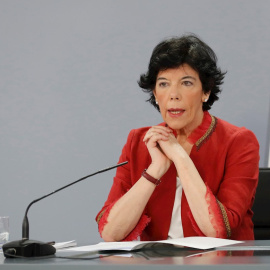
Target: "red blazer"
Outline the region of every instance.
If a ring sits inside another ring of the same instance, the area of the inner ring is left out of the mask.
[[[207,187],[209,192],[209,210],[212,215],[221,215],[221,222],[216,226],[222,226],[226,233],[224,237],[239,240],[250,240],[254,239],[252,216],[252,206],[258,181],[259,164],[259,144],[254,134],[245,128],[240,128],[212,116],[206,112],[208,123],[204,117],[204,122],[193,135],[196,140],[191,151],[190,156]],[[141,176],[142,171],[150,165],[151,159],[147,149],[142,140],[149,127],[131,130],[118,162],[128,161],[127,165],[118,168],[107,200],[95,219],[101,223],[98,229],[102,230],[112,204],[130,189]],[[167,239],[169,230],[176,189],[176,170],[173,164],[161,179],[161,184],[155,189],[143,213],[152,220],[143,219],[135,229],[136,235],[131,231],[132,237],[127,240],[131,240],[140,235],[141,240],[156,240]],[[183,190],[181,206],[181,212],[184,237],[202,235],[193,218]]]

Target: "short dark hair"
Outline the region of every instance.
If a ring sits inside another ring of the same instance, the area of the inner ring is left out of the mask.
[[[226,72],[222,72],[218,66],[217,68],[217,56],[211,48],[194,34],[187,35],[184,35],[180,37],[174,37],[160,42],[154,49],[151,56],[147,72],[141,75],[138,83],[144,92],[150,93],[150,97],[148,100],[155,108],[159,110],[159,106],[155,102],[155,98],[153,93],[156,83],[156,79],[159,72],[170,68],[176,68],[184,64],[187,64],[197,71],[203,87],[203,92],[207,93],[211,92],[207,102],[203,102],[203,110],[205,111],[209,110],[215,101],[219,99],[218,95],[221,91],[220,87],[222,84]]]

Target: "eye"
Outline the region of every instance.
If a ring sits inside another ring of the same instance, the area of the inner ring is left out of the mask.
[[[157,85],[161,88],[164,88],[169,85],[168,84],[167,82],[161,82]]]
[[[182,84],[186,86],[192,86],[194,84],[190,81],[183,81]]]

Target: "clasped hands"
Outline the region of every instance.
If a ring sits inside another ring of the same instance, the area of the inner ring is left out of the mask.
[[[147,147],[152,160],[151,166],[155,168],[159,171],[160,177],[166,173],[172,162],[174,162],[177,157],[183,150],[182,146],[178,143],[177,139],[174,135],[172,130],[168,127],[160,126],[152,126],[147,132],[143,140]]]

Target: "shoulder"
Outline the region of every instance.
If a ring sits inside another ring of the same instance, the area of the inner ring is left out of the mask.
[[[247,144],[252,144],[257,147],[259,147],[259,144],[257,139],[254,133],[250,130],[244,127],[239,127],[219,118],[215,118],[217,119],[216,131],[216,134],[223,142],[224,143],[228,142],[230,144],[237,144],[239,143],[240,145]]]

